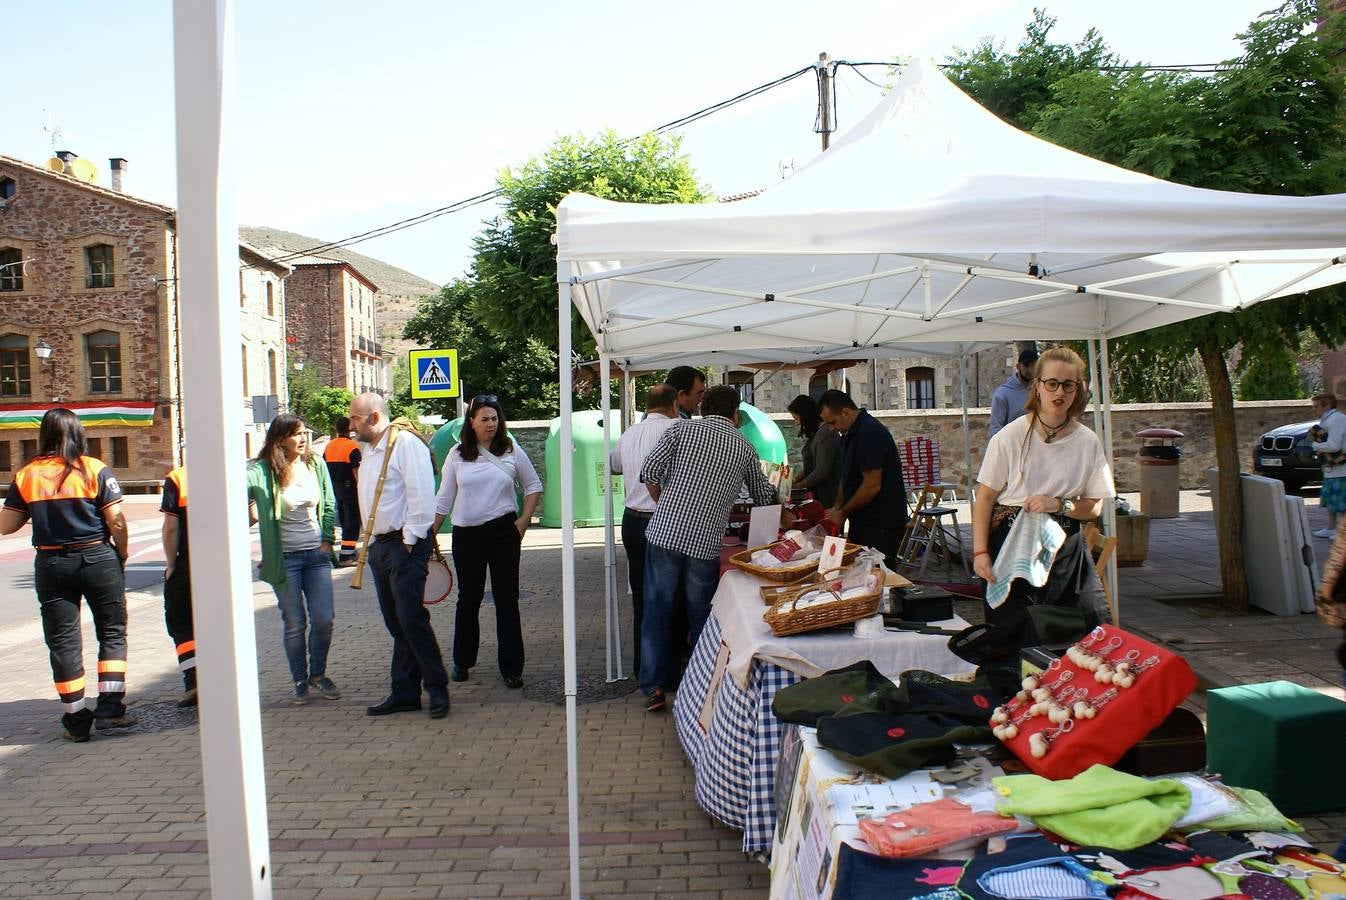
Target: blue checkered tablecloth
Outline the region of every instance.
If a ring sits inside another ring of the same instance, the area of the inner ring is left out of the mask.
[[[716,679],[717,665],[729,649],[722,642],[719,622],[713,614],[708,619],[676,695],[674,713],[676,731],[695,774],[695,797],[700,807],[723,824],[743,830],[743,852],[762,855],[770,851],[776,814],[774,796],[776,772],[784,725],[772,715],[771,704],[777,690],[802,680],[802,676],[769,662],[754,659],[746,689],[742,689],[719,667],[721,677]]]

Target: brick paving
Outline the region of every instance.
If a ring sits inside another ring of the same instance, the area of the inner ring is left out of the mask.
[[[559,532],[533,529],[525,545],[522,607],[529,658],[525,691],[508,691],[494,670],[494,630],[487,604],[479,665],[466,685],[452,685],[453,712],[442,722],[411,713],[371,720],[363,708],[384,696],[389,643],[371,591],[348,588],[349,569],[336,572],[337,622],[328,674],[343,688],[344,699],[291,707],[277,612],[268,586],[254,585],[274,889],[278,897],[555,897],[567,894],[564,709],[542,686],[562,676]],[[189,897],[208,894],[209,883],[197,731],[195,724],[70,744],[61,740],[37,621],[0,631],[10,675],[0,693],[0,896]],[[693,801],[691,775],[668,717],[645,714],[638,693],[604,687],[601,528],[580,531],[576,578],[581,692],[617,696],[579,705],[582,879],[586,897],[763,898],[767,894],[768,870],[740,854],[740,835],[711,821]],[[1121,622],[1187,654],[1206,686],[1284,678],[1341,696],[1339,673],[1332,651],[1338,636],[1312,617],[1226,616],[1206,605],[1162,603],[1156,598],[1217,592],[1213,529],[1206,492],[1185,492],[1180,519],[1152,521],[1151,557],[1143,567],[1122,570]],[[131,700],[145,712],[176,699],[179,683],[156,589],[131,595]],[[1331,848],[1346,830],[1346,813],[1305,819],[1311,839]],[[432,613],[447,654],[453,611],[447,602]],[[1310,500],[1315,529],[1326,519]]]

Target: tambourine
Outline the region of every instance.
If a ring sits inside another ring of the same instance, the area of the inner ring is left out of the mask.
[[[454,581],[452,571],[441,551],[436,546],[427,562],[427,576],[424,588],[423,599],[423,605],[428,606],[436,605],[447,599],[452,592]]]

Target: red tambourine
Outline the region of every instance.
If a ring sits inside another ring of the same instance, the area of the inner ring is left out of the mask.
[[[431,606],[439,604],[448,598],[452,591],[454,582],[451,569],[441,552],[436,547],[427,562],[427,576],[424,589],[423,602],[424,606]]]

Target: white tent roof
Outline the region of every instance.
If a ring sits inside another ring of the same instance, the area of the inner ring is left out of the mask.
[[[617,359],[666,353],[801,348],[820,355],[835,349],[868,356],[918,342],[963,343],[1051,337],[1116,336],[1346,280],[1346,195],[1291,197],[1238,194],[1181,186],[1102,163],[1031,136],[999,120],[956,88],[931,64],[909,65],[891,92],[865,119],[793,177],[755,197],[732,203],[665,205],[618,203],[572,193],[557,209],[560,271],[575,273],[571,296],[604,351]]]

